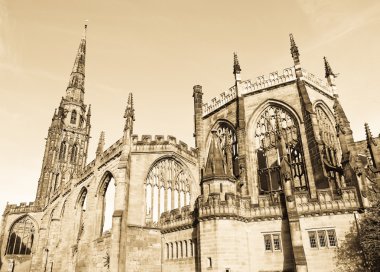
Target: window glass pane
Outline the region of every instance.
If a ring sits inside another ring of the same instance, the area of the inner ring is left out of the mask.
[[[281,248],[280,235],[276,234],[274,234],[273,237],[273,244],[274,250],[281,250]]]
[[[337,244],[336,239],[335,230],[328,230],[327,232],[328,234],[329,244],[331,247],[335,247]]]
[[[270,235],[264,235],[265,250],[267,251],[271,251],[272,250],[271,237]]]
[[[309,236],[310,244],[311,248],[317,248],[316,238],[316,234],[313,230],[312,232],[308,232]]]
[[[322,231],[318,231],[319,246],[322,247],[326,247],[326,233],[323,229]]]

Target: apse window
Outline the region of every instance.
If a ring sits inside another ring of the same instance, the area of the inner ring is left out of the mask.
[[[334,229],[330,229],[326,230],[322,230],[308,231],[308,234],[311,248],[319,249],[328,248],[333,248],[337,246],[337,241],[336,234]]]
[[[281,238],[279,233],[275,233],[271,234],[265,234],[264,237],[264,243],[265,251],[271,252],[276,251],[281,251]]]

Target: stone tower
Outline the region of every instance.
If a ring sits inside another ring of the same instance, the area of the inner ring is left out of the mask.
[[[85,90],[84,86],[85,76],[86,34],[87,24],[86,26],[83,33],[70,77],[65,97],[62,97],[59,107],[55,111],[48,132],[40,178],[39,177],[36,199],[36,203],[40,206],[46,206],[49,202],[49,200],[59,194],[60,189],[65,186],[66,182],[76,175],[82,170],[86,163],[91,124],[90,123],[91,111],[89,106],[86,113],[87,106],[84,103],[84,96]]]

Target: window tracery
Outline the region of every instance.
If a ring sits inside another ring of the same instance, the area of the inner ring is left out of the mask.
[[[328,173],[329,179],[335,181],[331,183],[334,189],[341,189],[341,177],[339,172],[341,171],[340,164],[341,153],[340,146],[336,133],[336,129],[331,120],[321,106],[317,106],[316,111],[320,132],[320,136],[323,143],[323,160],[325,168]]]
[[[146,201],[146,221],[148,222],[157,223],[161,214],[166,211],[183,207],[190,204],[190,195],[191,177],[181,164],[172,158],[166,158],[157,162],[148,173],[145,185]]]
[[[293,187],[298,190],[302,190],[306,189],[307,180],[306,179],[303,151],[297,121],[286,111],[280,107],[272,106],[268,106],[260,115],[256,124],[255,135],[255,144],[257,148],[257,160],[259,183],[261,193],[274,193],[282,190],[280,167],[280,153],[285,149],[287,159],[290,165],[291,173],[289,178],[292,182]],[[281,142],[280,138],[284,139]],[[281,146],[285,144],[285,147]]]
[[[18,220],[12,227],[9,237],[7,249],[6,253],[9,254],[30,255],[32,248],[34,240],[35,230],[35,226],[30,217],[26,216]]]
[[[237,139],[235,131],[228,123],[224,122],[219,122],[216,131],[216,135],[219,141],[224,157],[224,162],[227,170],[227,174],[232,175],[238,176],[239,173],[238,168],[238,148]]]

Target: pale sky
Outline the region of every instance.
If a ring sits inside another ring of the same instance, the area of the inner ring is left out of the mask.
[[[11,203],[28,202],[34,200],[41,168],[46,136],[54,110],[64,95],[83,29],[84,20],[88,19],[85,104],[92,104],[92,128],[88,162],[93,159],[101,129],[106,132],[106,146],[110,145],[121,137],[124,124],[123,115],[129,91],[134,94],[136,120],[134,130],[135,134],[155,134],[172,135],[194,147],[192,86],[202,84],[205,102],[233,85],[232,64],[232,52],[237,51],[242,69],[242,80],[250,79],[292,66],[288,34],[293,33],[301,55],[301,65],[307,70],[324,78],[323,56],[327,57],[334,71],[339,74],[337,85],[342,104],[351,123],[355,140],[364,139],[364,122],[368,122],[374,135],[380,134],[380,32],[380,2],[376,0],[276,1],[196,1],[162,0],[158,1],[74,0],[59,1],[39,0],[0,0],[0,122],[2,126],[0,136],[0,209],[2,214],[7,200]]]

